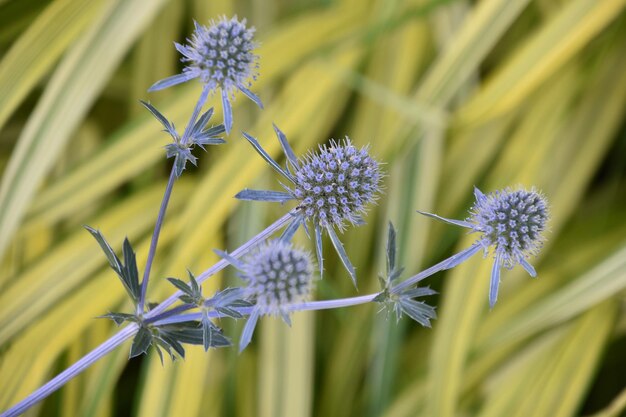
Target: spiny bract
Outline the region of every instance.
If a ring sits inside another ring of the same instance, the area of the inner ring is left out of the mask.
[[[348,137],[342,142],[331,141],[330,146],[320,146],[319,152],[313,152],[300,159],[300,167],[296,171],[294,176],[295,187],[293,191],[295,197],[301,201],[300,205],[307,218],[313,219],[322,226],[336,226],[342,228],[345,221],[357,224],[361,222],[360,215],[365,212],[365,206],[374,200],[379,189],[381,176],[378,162],[369,156],[367,147],[359,149],[353,146]]]
[[[292,244],[281,240],[275,240],[261,246],[255,253],[248,256],[244,261],[242,271],[242,278],[247,281],[249,295],[256,298],[256,302],[261,314],[282,314],[286,313],[285,307],[290,304],[301,302],[307,299],[311,291],[313,274],[313,267],[310,254],[306,251],[295,248]]]

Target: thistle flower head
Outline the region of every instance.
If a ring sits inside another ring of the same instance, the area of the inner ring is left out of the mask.
[[[367,147],[357,149],[348,138],[341,142],[331,141],[330,146],[320,146],[318,152],[312,152],[298,159],[290,146],[284,133],[274,124],[274,129],[287,160],[285,168],[276,162],[261,146],[255,138],[244,132],[244,136],[265,161],[289,183],[294,187],[283,185],[287,192],[243,189],[235,197],[244,200],[267,201],[283,203],[292,200],[300,201],[294,212],[293,219],[283,234],[282,240],[289,241],[299,227],[309,221],[313,222],[316,242],[316,252],[320,274],[323,272],[322,242],[322,230],[326,230],[335,249],[356,287],[356,273],[334,228],[342,230],[346,221],[356,225],[364,223],[360,216],[366,212],[366,205],[376,199],[381,189],[380,183],[383,175],[378,162],[370,156]]]
[[[364,213],[366,205],[376,199],[376,195],[380,188],[381,175],[378,163],[369,155],[367,147],[357,149],[347,137],[343,142],[331,141],[330,146],[320,146],[318,152],[312,152],[300,159],[299,167],[295,170],[294,179],[295,187],[292,192],[300,202],[300,206],[306,217],[323,226],[338,226],[341,230],[346,221],[355,224],[361,223],[360,215]]]
[[[161,80],[150,87],[149,91],[157,91],[198,78],[204,83],[204,90],[201,102],[205,100],[209,91],[215,92],[219,87],[221,94],[224,117],[225,132],[230,133],[233,125],[232,107],[230,101],[234,96],[235,89],[241,91],[261,108],[263,108],[260,98],[248,89],[251,85],[251,81],[256,80],[258,73],[258,56],[253,53],[258,44],[253,40],[255,29],[246,27],[246,19],[239,21],[236,16],[230,19],[223,16],[216,21],[211,21],[208,27],[194,22],[196,29],[186,45],[175,43],[176,48],[183,56],[180,60],[186,64],[182,73]]]
[[[254,253],[247,257],[243,262],[241,270],[243,279],[247,281],[249,294],[254,297],[261,314],[287,314],[285,307],[291,304],[301,302],[307,299],[312,289],[313,267],[309,253],[296,248],[290,243],[279,240],[274,240],[262,246]]]
[[[456,254],[416,276],[415,281],[435,272],[452,268],[461,263],[482,249],[487,253],[490,248],[494,248],[494,261],[491,274],[489,297],[490,306],[493,307],[497,301],[501,268],[510,269],[519,264],[533,277],[537,276],[534,267],[526,260],[531,256],[537,255],[545,239],[542,233],[546,230],[549,217],[548,203],[544,196],[533,188],[529,190],[507,188],[485,195],[476,187],[474,191],[476,201],[470,212],[471,216],[465,221],[444,218],[435,214],[420,212],[420,213],[454,225],[465,227],[480,234],[478,240],[470,247]]]
[[[478,191],[476,195],[476,201],[471,210],[472,215],[468,220],[475,224],[475,228],[481,235],[481,241],[486,246],[494,246],[504,267],[511,268],[522,260],[538,253],[544,240],[543,234],[549,216],[547,203],[544,197],[533,188],[529,191],[521,189],[515,190],[508,188],[485,195]]]
[[[209,27],[195,23],[195,30],[188,45],[176,44],[176,48],[183,56],[182,61],[187,64],[183,71],[191,78],[199,78],[212,89],[219,87],[230,92],[240,85],[246,87],[250,87],[250,79],[256,79],[258,66],[258,56],[252,53],[257,44],[253,40],[255,28],[246,28],[246,19],[239,21],[236,16],[230,19],[223,16],[217,21],[212,21]]]

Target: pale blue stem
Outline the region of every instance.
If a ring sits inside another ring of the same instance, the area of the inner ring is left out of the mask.
[[[379,294],[369,294],[361,296],[331,300],[316,301],[293,304],[286,306],[288,312],[308,311],[341,308],[364,304],[372,302]],[[200,321],[203,314],[199,312],[166,317],[154,321],[154,325],[163,325],[191,321]],[[249,315],[252,311],[254,307],[235,308],[241,315]],[[209,318],[222,318],[226,316],[214,310],[208,312]]]
[[[134,324],[130,324],[115,335],[103,343],[45,384],[8,410],[0,414],[0,417],[13,417],[18,416],[26,411],[37,403],[45,398],[67,383],[102,357],[130,338],[134,336],[138,329],[138,325]]]
[[[187,126],[183,134],[181,141],[182,144],[186,144],[189,139],[189,135],[199,115],[202,108],[206,102],[210,89],[207,84],[203,88],[201,95],[197,103],[191,116]]]
[[[176,177],[175,168],[173,165],[161,204],[157,219],[153,233],[142,281],[140,297],[137,307],[136,315],[143,315],[147,290],[151,269],[153,263],[160,234],[166,211],[171,195]],[[200,97],[195,106],[194,110],[182,137],[181,141],[184,145],[188,139],[197,118],[208,97],[209,88],[204,86]]]
[[[453,268],[466,260],[482,249],[483,249],[483,245],[478,241],[468,248],[415,275],[409,278],[396,286],[392,288],[392,292],[397,294],[401,292],[405,289],[434,274],[441,271]]]
[[[159,237],[166,211],[176,178],[175,168],[173,165],[170,175],[164,194],[153,233],[142,281],[140,298],[137,307],[136,314],[140,316],[143,315],[147,289],[151,269],[155,255]]]

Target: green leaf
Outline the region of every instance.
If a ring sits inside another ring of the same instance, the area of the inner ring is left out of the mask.
[[[166,279],[171,283],[177,288],[182,291],[186,294],[190,296],[193,296],[193,290],[183,281],[179,279],[170,277]]]
[[[128,321],[135,322],[139,322],[138,318],[134,315],[133,314],[121,313],[111,312],[104,315],[97,317],[100,318],[105,318],[113,320],[117,326],[120,326],[123,322]]]
[[[412,319],[420,324],[425,327],[431,327],[430,320],[436,318],[436,314],[434,308],[430,306],[423,302],[419,302],[408,298],[402,297],[397,301],[404,314],[408,315]]]
[[[123,244],[123,251],[125,262],[123,270],[123,279],[130,290],[131,296],[136,303],[140,298],[140,287],[136,262],[136,257],[134,252],[128,239],[126,238]]]
[[[208,351],[209,347],[211,347],[213,343],[212,338],[214,325],[209,318],[206,310],[204,310],[202,316],[203,343],[204,351]]]
[[[387,252],[387,271],[388,277],[395,268],[396,256],[396,233],[392,223],[389,221],[388,229]]]
[[[140,297],[140,287],[138,279],[138,274],[135,255],[128,239],[124,240],[123,249],[125,264],[122,264],[116,254],[103,236],[99,231],[88,226],[84,226],[96,239],[100,245],[108,259],[109,263],[112,268],[118,275],[127,292],[135,304],[136,304]]]
[[[159,333],[159,337],[164,345],[168,346],[169,350],[173,349],[183,360],[185,356],[185,352],[184,348],[181,343],[178,342],[175,337],[173,337],[169,333],[160,331]],[[173,361],[175,358],[171,353]]]
[[[14,233],[19,225],[34,194],[75,131],[143,28],[147,25],[165,1],[157,0],[146,2],[142,0],[128,0],[114,3],[89,23],[88,29],[64,56],[52,75],[43,93],[20,135],[0,185],[0,258],[5,251]],[[54,27],[64,26],[55,21]]]
[[[129,359],[140,355],[146,353],[148,349],[152,343],[152,335],[149,330],[144,327],[141,327],[135,337],[132,344]]]
[[[185,343],[195,345],[204,345],[204,332],[202,323],[194,321],[190,322],[186,322],[166,325],[158,327],[159,332],[167,340],[174,340],[180,343]],[[212,325],[210,338],[211,340],[211,347],[226,347],[231,345],[231,341],[223,335],[217,327],[213,326]]]
[[[97,241],[101,247],[107,258],[112,269],[122,278],[123,273],[122,272],[123,266],[121,262],[111,247],[101,233],[101,232],[88,226],[84,226],[86,230],[88,230]]]

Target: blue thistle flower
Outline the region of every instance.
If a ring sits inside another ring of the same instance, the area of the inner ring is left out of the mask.
[[[157,91],[197,78],[201,80],[209,90],[214,91],[220,88],[224,112],[224,122],[227,134],[231,132],[233,121],[230,99],[234,99],[234,92],[238,89],[263,109],[260,98],[248,89],[251,85],[251,80],[256,80],[258,73],[258,56],[252,52],[258,45],[253,40],[255,29],[246,27],[246,19],[238,20],[236,16],[230,19],[223,16],[216,21],[211,21],[208,27],[194,22],[195,30],[191,37],[186,45],[175,43],[176,48],[183,56],[180,60],[186,64],[182,73],[158,81],[148,91]]]
[[[239,270],[241,278],[247,283],[247,287],[244,291],[246,297],[255,301],[253,309],[244,329],[240,344],[240,350],[244,349],[250,341],[259,316],[264,315],[280,315],[287,324],[291,324],[288,307],[290,305],[306,301],[310,295],[312,289],[313,275],[313,265],[309,252],[295,248],[291,243],[280,240],[273,240],[261,246],[254,252],[241,261],[236,259],[225,253],[217,251],[220,255]]]
[[[470,211],[470,217],[464,221],[449,219],[430,213],[418,212],[424,215],[449,223],[467,228],[480,234],[478,240],[469,248],[417,275],[418,279],[410,279],[400,285],[406,287],[409,280],[413,282],[435,272],[454,267],[482,249],[487,253],[492,249],[494,260],[491,276],[489,299],[491,309],[497,300],[501,268],[511,269],[519,263],[532,277],[536,277],[536,271],[527,259],[538,254],[545,239],[542,233],[546,230],[549,217],[549,210],[547,201],[543,195],[533,188],[529,190],[507,188],[485,195],[476,187],[474,191],[476,201]]]
[[[290,240],[300,225],[310,221],[314,224],[316,240],[316,250],[321,274],[323,270],[322,247],[322,229],[326,230],[339,256],[356,286],[356,273],[334,229],[344,230],[346,223],[357,225],[364,224],[361,215],[365,214],[367,205],[375,201],[381,187],[380,183],[383,175],[378,162],[371,157],[367,147],[357,149],[347,137],[342,141],[331,141],[329,146],[322,145],[317,152],[310,152],[298,160],[283,133],[274,125],[275,132],[287,158],[287,165],[283,168],[266,153],[256,139],[246,133],[242,133],[256,150],[292,187],[284,186],[286,192],[252,190],[246,189],[237,194],[236,198],[244,200],[283,202],[294,200],[298,201],[294,219],[283,234],[283,240]]]

